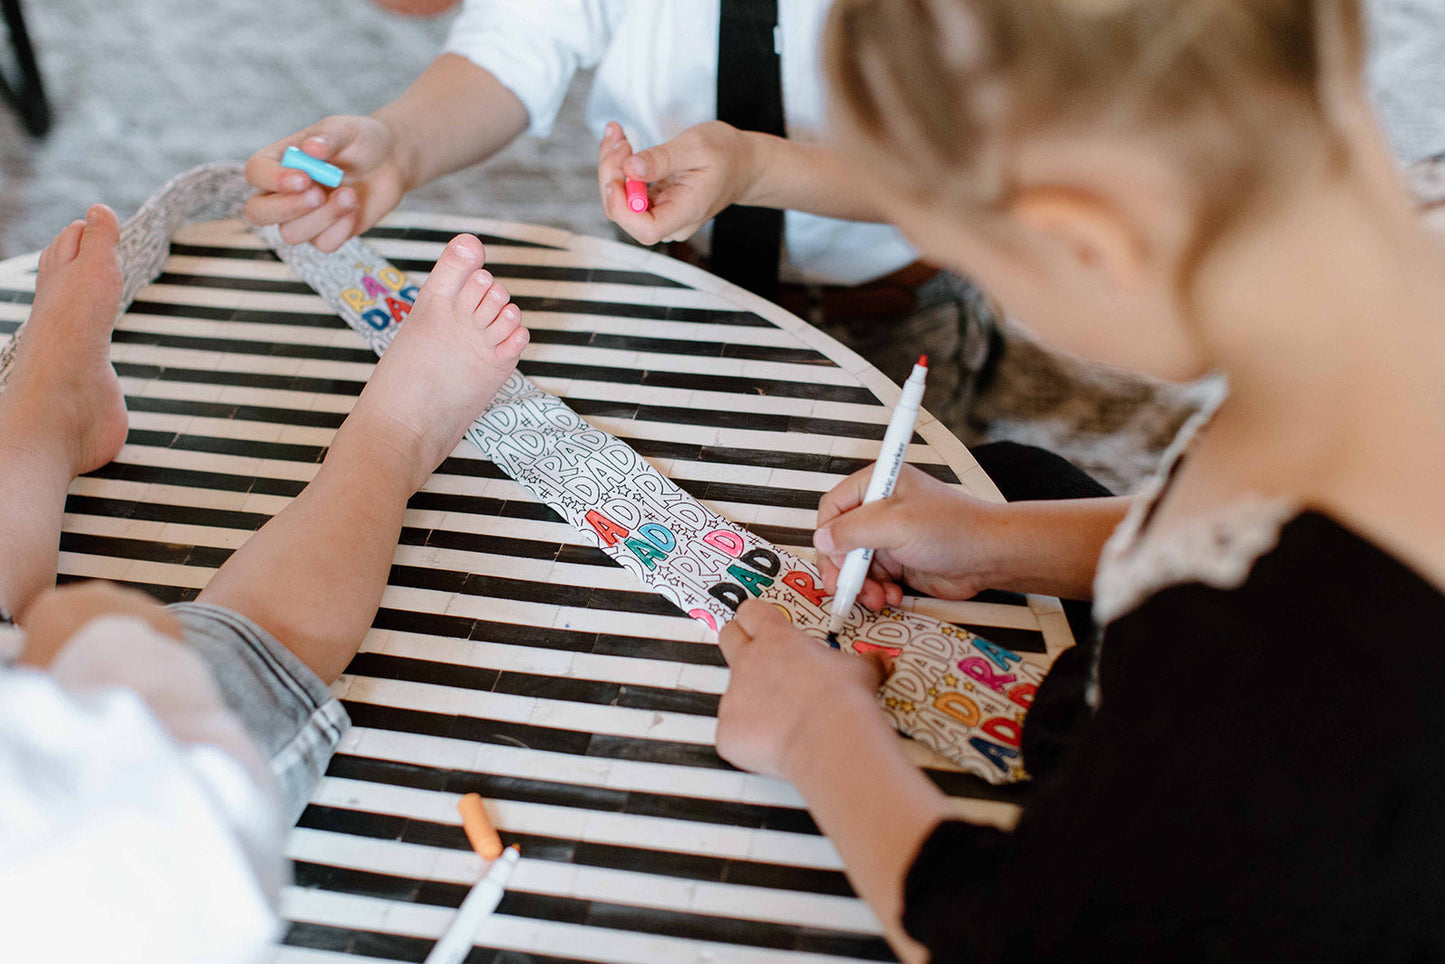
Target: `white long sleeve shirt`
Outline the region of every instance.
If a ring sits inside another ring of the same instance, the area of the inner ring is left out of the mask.
[[[671,139],[687,128],[716,118],[720,0],[467,0],[450,31],[446,49],[489,71],[521,100],[528,112],[531,134],[549,136],[574,73],[581,68],[596,68],[586,115],[589,127],[599,140],[607,122],[617,120],[632,137],[637,151]],[[862,284],[892,272],[917,259],[916,253],[893,227],[835,220],[789,210],[785,217],[783,280],[828,284]],[[815,143],[824,137],[825,98],[820,61],[821,32],[832,0],[779,0],[779,42],[785,121],[789,139]],[[705,249],[708,233],[697,239]]]
[[[8,961],[244,964],[264,954],[280,926],[274,908],[283,869],[281,850],[284,830],[266,766],[239,722],[225,707],[206,667],[190,650],[133,618],[108,618],[89,623],[65,645],[48,672],[0,667],[0,905],[5,923],[0,938],[0,959]]]

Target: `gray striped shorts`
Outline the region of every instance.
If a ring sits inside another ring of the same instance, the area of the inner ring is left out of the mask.
[[[282,797],[283,812],[289,825],[298,819],[351,720],[324,682],[268,632],[248,618],[226,608],[202,603],[180,603],[168,607],[184,626],[187,641],[210,668],[227,705],[237,715],[269,761]]]

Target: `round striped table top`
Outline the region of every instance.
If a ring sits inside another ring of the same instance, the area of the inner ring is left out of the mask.
[[[876,921],[845,880],[839,859],[788,784],[732,770],[713,750],[716,707],[728,674],[710,634],[581,540],[559,517],[464,443],[412,500],[381,609],[360,653],[335,687],[354,722],[287,846],[295,871],[281,908],[289,924],[275,959],[294,962],[421,961],[482,869],[458,824],[458,795],[480,792],[506,842],[519,842],[524,855],[497,914],[480,930],[471,962],[711,962],[892,960]],[[472,230],[487,244],[489,268],[508,285],[533,335],[520,368],[586,418],[625,441],[703,503],[807,559],[819,495],[874,458],[899,389],[863,361],[802,321],[700,270],[643,249],[540,227],[399,212],[366,238],[399,268],[423,276],[453,233]],[[73,484],[61,539],[61,581],[105,577],[171,601],[193,598],[219,565],[309,481],[375,362],[366,345],[238,221],[188,225],[176,236],[165,271],[117,324],[112,355],[132,412],[129,441],[115,462]],[[1057,600],[992,593],[969,603],[906,602],[1043,660],[1073,641]],[[925,414],[908,460],[939,478],[989,499],[999,495],[957,439]],[[988,787],[907,740],[916,761],[976,820],[1008,821],[1013,791]],[[33,293],[35,254],[0,263],[0,345],[24,319]]]

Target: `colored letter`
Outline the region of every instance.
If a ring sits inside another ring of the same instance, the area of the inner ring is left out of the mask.
[[[749,597],[741,587],[731,583],[721,583],[709,588],[709,594],[718,599],[734,611]]]
[[[630,531],[618,525],[599,511],[594,509],[589,511],[584,518],[596,532],[605,546],[612,546],[620,539],[625,539],[630,535]]]
[[[387,298],[386,303],[394,320],[400,322],[408,314],[412,307],[411,303],[391,298]]]
[[[811,574],[802,570],[795,570],[784,575],[782,579],[783,584],[793,589],[809,601],[814,606],[821,608],[826,594],[823,588],[817,585],[815,580]]]
[[[1008,690],[1006,695],[1009,700],[1025,708],[1031,707],[1037,690],[1037,686],[1029,683],[1019,683]]]
[[[902,648],[876,644],[862,640],[856,640],[852,643],[852,647],[856,652],[864,654],[871,652],[881,652],[892,658],[896,658],[902,654]]]
[[[992,743],[975,736],[969,739],[969,743],[993,763],[1001,770],[1005,772],[1009,770],[1008,761],[1018,756],[1018,751]]]
[[[975,647],[986,655],[1002,670],[1007,670],[1012,663],[1021,661],[1021,657],[1015,653],[985,639],[976,638],[971,641]]]
[[[695,608],[688,612],[689,617],[702,622],[711,630],[715,632],[717,631],[716,623],[712,615],[705,610],[700,608]]]
[[[672,532],[665,525],[649,522],[638,527],[637,533],[647,539],[665,553],[671,551],[676,545],[676,539]]]
[[[1012,674],[997,675],[992,670],[988,662],[980,657],[970,657],[959,661],[958,666],[960,670],[980,683],[998,692],[1004,692],[1005,685],[1016,681],[1016,677]]]
[[[380,296],[384,297],[389,295],[390,291],[369,274],[362,277],[361,285],[368,295],[375,297]]]
[[[398,292],[408,284],[404,274],[391,265],[386,265],[378,270],[377,275],[384,284]]]
[[[365,321],[375,329],[379,331],[384,330],[390,325],[393,319],[385,312],[378,308],[374,308],[365,312],[362,316],[363,320]]]
[[[745,547],[743,540],[736,534],[728,530],[720,529],[705,534],[702,538],[703,542],[731,557],[737,557]]]
[[[781,570],[781,559],[774,553],[764,548],[755,548],[742,555],[740,561],[756,569],[769,577],[776,577]]]
[[[735,564],[728,567],[727,572],[741,583],[755,596],[760,595],[762,590],[774,583],[772,579]]]
[[[649,570],[655,569],[655,563],[666,559],[666,554],[650,543],[639,539],[627,539],[625,544],[643,563]]]
[[[346,303],[355,310],[359,312],[366,307],[374,303],[374,299],[368,298],[360,288],[348,288],[341,291],[341,296]]]
[[[980,713],[977,706],[973,701],[959,693],[953,692],[941,694],[934,702],[934,707],[954,718],[966,726],[974,726],[980,721]]]
[[[1021,725],[1017,722],[1006,717],[992,717],[984,722],[980,728],[985,733],[1002,743],[1016,747],[1020,745],[1021,731]]]

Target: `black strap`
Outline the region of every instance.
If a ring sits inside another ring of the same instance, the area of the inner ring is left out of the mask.
[[[778,20],[778,0],[720,0],[717,119],[735,127],[785,137],[782,96],[780,58],[775,48],[774,35]],[[784,216],[782,210],[735,205],[723,210],[714,221],[709,268],[716,274],[772,301],[777,298]]]

